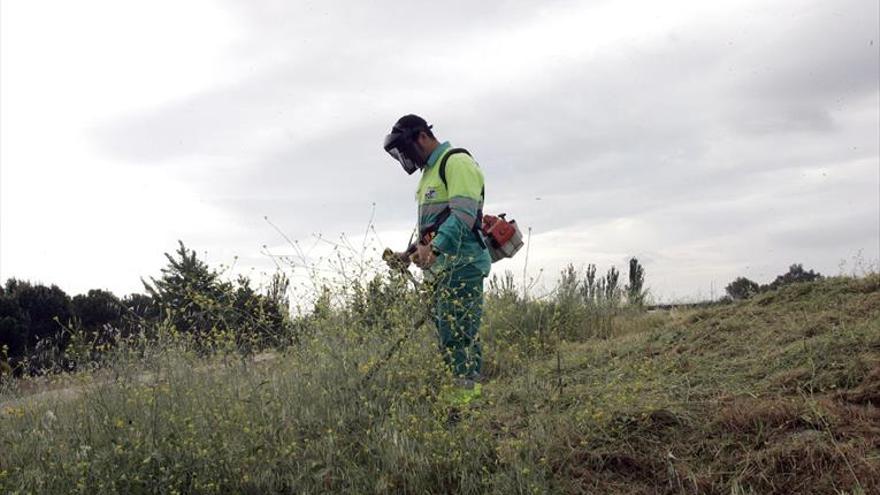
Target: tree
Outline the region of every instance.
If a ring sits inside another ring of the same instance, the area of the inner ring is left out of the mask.
[[[68,295],[55,285],[47,286],[14,279],[8,279],[3,294],[3,302],[0,307],[0,344],[8,347],[9,358],[20,361],[27,357],[29,361],[29,371],[37,371],[55,365],[60,354],[66,346],[70,336],[64,329],[69,326],[73,317],[71,301]]]
[[[596,274],[596,265],[592,264],[589,264],[586,269],[583,281],[580,289],[583,300],[589,305],[597,303],[602,291],[599,289]]]
[[[605,283],[604,287],[605,293],[605,298],[612,306],[616,307],[619,302],[620,296],[620,290],[618,286],[619,280],[619,272],[615,267],[611,267],[608,271],[605,277]]]
[[[33,285],[27,282],[10,279],[7,283],[7,291],[17,302],[27,321],[28,331],[28,346],[35,346],[38,341],[58,337],[63,329],[63,325],[69,325],[73,315],[70,297],[65,292],[55,285],[47,287],[41,284]]]
[[[758,293],[760,289],[757,283],[744,277],[739,277],[726,286],[725,290],[729,297],[734,300],[742,300],[747,299]]]
[[[120,329],[122,336],[130,336],[139,332],[144,331],[153,334],[159,321],[161,314],[161,309],[155,300],[147,294],[133,293],[124,297],[120,303],[123,309],[122,323]]]
[[[143,281],[145,288],[163,313],[179,332],[201,335],[209,333],[218,326],[225,327],[222,321],[222,303],[227,300],[225,292],[229,288],[222,284],[217,273],[209,268],[207,264],[197,258],[195,251],[188,250],[180,240],[176,258],[165,252],[169,265],[161,269],[162,275],[158,280],[151,277],[152,284]]]
[[[287,321],[286,293],[288,281],[278,277],[270,284],[268,296],[257,293],[251,286],[248,277],[239,276],[234,284],[220,279],[220,275],[197,257],[195,252],[188,249],[181,240],[175,256],[165,253],[169,265],[162,269],[162,276],[158,279],[151,279],[152,283],[144,282],[145,287],[164,318],[171,322],[178,331],[191,334],[198,338],[221,333],[235,337],[236,343],[253,343],[252,339],[242,339],[241,336],[272,336],[282,330]]]
[[[629,283],[626,287],[627,297],[628,301],[631,305],[640,306],[643,304],[645,296],[644,287],[644,269],[636,258],[634,257],[629,260],[629,274],[628,272]]]
[[[0,361],[9,358],[15,359],[24,355],[26,350],[29,336],[29,330],[26,316],[21,310],[16,299],[4,292],[0,296]]]
[[[138,293],[133,293],[124,297],[121,302],[127,317],[149,321],[156,321],[159,317],[161,312],[155,300],[149,295]]]
[[[124,311],[121,301],[111,292],[98,289],[91,289],[87,294],[75,296],[72,300],[73,311],[84,329],[93,332],[100,330],[107,325],[119,327]]]
[[[270,337],[277,337],[277,333],[283,328],[287,320],[289,308],[287,304],[286,288],[287,278],[279,279],[273,277],[266,295],[261,294],[251,288],[250,281],[246,276],[242,275],[238,277],[236,286],[233,292],[232,314],[228,315],[225,321],[237,334],[246,334],[263,338]]]
[[[805,271],[802,264],[792,264],[787,273],[777,276],[775,280],[769,285],[769,289],[777,289],[783,286],[795,283],[810,282],[822,278],[822,274],[812,271],[814,270]]]
[[[569,264],[560,274],[560,278],[557,287],[557,300],[567,304],[573,304],[577,302],[580,293],[579,286],[581,285],[578,279],[577,273],[573,265]]]
[[[327,320],[333,315],[332,304],[332,292],[327,285],[321,287],[321,292],[313,304],[313,309],[311,315],[315,320]]]

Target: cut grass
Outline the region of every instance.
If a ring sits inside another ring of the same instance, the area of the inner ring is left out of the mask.
[[[668,314],[622,315],[614,319],[611,338],[574,341],[551,340],[551,348],[519,346],[517,356],[497,338],[486,348],[487,360],[506,352],[501,362],[518,364],[495,372],[478,407],[464,411],[455,427],[447,424],[447,408],[436,398],[450,382],[427,333],[419,334],[363,387],[359,381],[403,327],[384,335],[354,335],[329,326],[298,347],[260,364],[232,360],[212,365],[172,345],[143,362],[124,362],[111,382],[95,380],[68,400],[49,398],[0,412],[0,491],[7,493],[488,493],[877,493],[880,486],[880,276],[857,279],[839,278],[788,287],[738,304]],[[156,373],[153,381],[136,380],[145,371]]]

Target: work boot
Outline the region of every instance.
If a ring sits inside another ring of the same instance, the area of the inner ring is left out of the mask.
[[[474,380],[466,378],[456,378],[453,387],[442,394],[442,399],[451,406],[458,408],[462,408],[466,407],[472,402],[481,397],[482,391],[482,385]]]

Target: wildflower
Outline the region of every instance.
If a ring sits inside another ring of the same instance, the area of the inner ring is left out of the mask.
[[[7,407],[4,411],[7,415],[14,416],[19,418],[23,417],[25,413],[25,409],[22,407],[18,408],[12,407]]]

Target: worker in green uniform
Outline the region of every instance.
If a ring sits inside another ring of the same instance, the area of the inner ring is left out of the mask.
[[[447,363],[463,389],[474,391],[461,397],[466,401],[478,394],[482,355],[478,336],[483,304],[483,282],[490,272],[491,259],[480,229],[484,196],[484,181],[482,171],[466,150],[452,148],[448,142],[439,142],[424,119],[415,115],[406,115],[398,120],[385,140],[384,149],[396,159],[408,174],[422,170],[417,192],[419,241],[407,251],[395,255],[399,263],[408,264],[410,259],[423,270],[432,295],[432,315],[438,331],[441,350]]]

